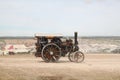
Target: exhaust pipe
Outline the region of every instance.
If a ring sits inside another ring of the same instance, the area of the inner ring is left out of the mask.
[[[74,44],[77,45],[78,45],[77,36],[78,38],[78,33],[76,32],[74,32]]]

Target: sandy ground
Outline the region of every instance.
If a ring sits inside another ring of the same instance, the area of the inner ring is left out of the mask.
[[[41,58],[37,58],[32,55],[24,54],[26,55],[24,55],[0,56],[0,80],[120,80],[120,54],[85,54],[85,61],[82,63],[74,63],[69,61],[67,57],[61,57],[58,63],[45,63]]]

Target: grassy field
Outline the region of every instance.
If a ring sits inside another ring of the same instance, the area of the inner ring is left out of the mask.
[[[82,63],[77,63],[69,62],[68,58],[66,57],[61,57],[61,58],[58,63],[45,63],[41,58],[37,58],[33,56],[35,55],[24,54],[26,55],[22,54],[24,55],[15,55],[9,56],[11,55],[5,56],[0,56],[0,80],[120,80],[120,54],[85,54],[85,61]]]

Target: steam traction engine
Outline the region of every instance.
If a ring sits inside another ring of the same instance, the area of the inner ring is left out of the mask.
[[[46,62],[57,62],[60,58],[62,56],[64,57],[67,53],[68,55],[68,59],[72,62],[82,62],[84,59],[84,54],[80,51],[79,50],[77,38],[77,32],[75,32],[74,35],[74,43],[72,39],[65,39],[66,40],[62,41],[64,39],[63,36],[58,34],[51,34],[53,35],[47,34],[49,35],[45,34],[35,34],[35,36],[37,39],[37,43],[35,44],[36,46],[36,51],[35,55],[36,57],[40,57]]]

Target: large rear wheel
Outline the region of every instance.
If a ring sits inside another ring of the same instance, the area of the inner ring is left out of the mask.
[[[56,62],[60,59],[61,55],[61,48],[60,50],[59,46],[55,45],[57,44],[51,43],[46,45],[45,45],[42,50],[42,59],[46,62]]]

